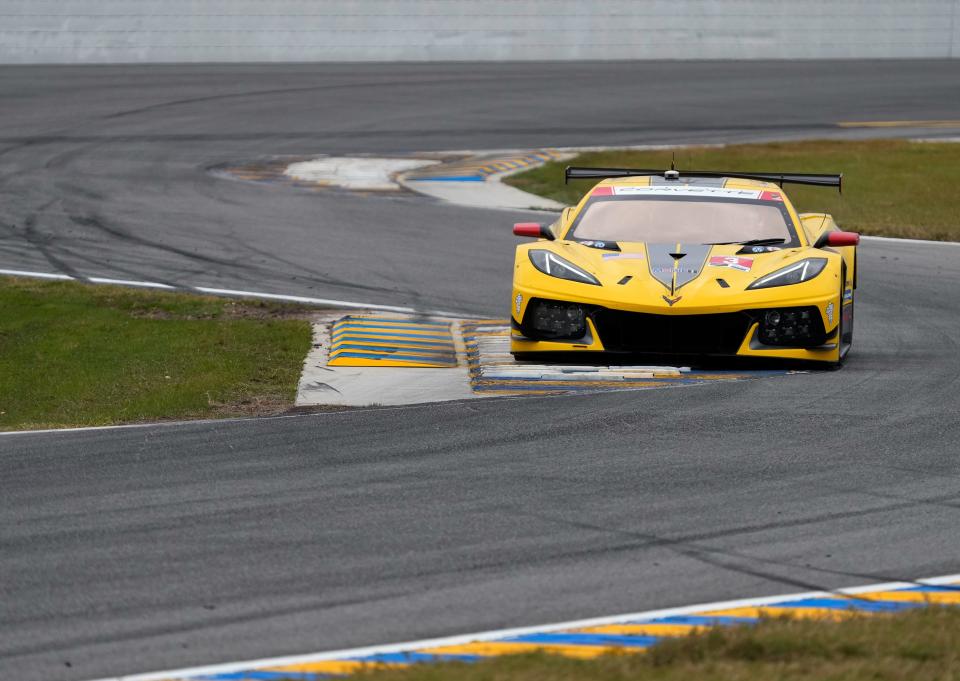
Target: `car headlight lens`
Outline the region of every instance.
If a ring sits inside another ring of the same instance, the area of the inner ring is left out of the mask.
[[[529,258],[534,267],[547,275],[567,280],[596,285],[600,285],[599,281],[592,275],[570,262],[548,250],[532,249],[529,253]]]
[[[810,280],[822,272],[827,263],[827,258],[808,258],[775,271],[758,279],[748,286],[747,289],[758,289],[797,284]]]

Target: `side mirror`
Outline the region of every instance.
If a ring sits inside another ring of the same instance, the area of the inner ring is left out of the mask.
[[[554,240],[554,236],[551,230],[545,225],[538,223],[515,223],[513,227],[513,233],[517,236],[535,238],[541,238],[549,240]]]
[[[815,248],[821,248],[826,246],[835,247],[839,247],[858,246],[860,238],[859,233],[840,231],[829,231],[822,234],[814,245]]]

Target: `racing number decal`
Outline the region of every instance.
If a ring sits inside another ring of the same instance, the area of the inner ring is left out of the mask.
[[[723,267],[727,267],[743,271],[750,271],[753,263],[753,259],[749,258],[734,256],[711,256],[709,263],[710,266]]]

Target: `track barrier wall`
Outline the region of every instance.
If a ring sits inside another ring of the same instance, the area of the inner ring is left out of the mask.
[[[0,63],[287,62],[533,60],[913,58],[952,58],[960,54],[960,0],[609,0],[599,3],[576,0],[267,0],[0,0]]]

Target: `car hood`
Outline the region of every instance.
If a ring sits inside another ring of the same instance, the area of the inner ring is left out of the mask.
[[[706,298],[713,300],[718,295],[742,294],[755,280],[812,254],[809,248],[745,247],[738,244],[728,245],[631,243],[621,242],[617,251],[571,242],[555,242],[553,246],[556,253],[592,273],[601,283],[607,297],[636,301],[647,299],[662,302],[663,297],[683,296],[687,305]]]

